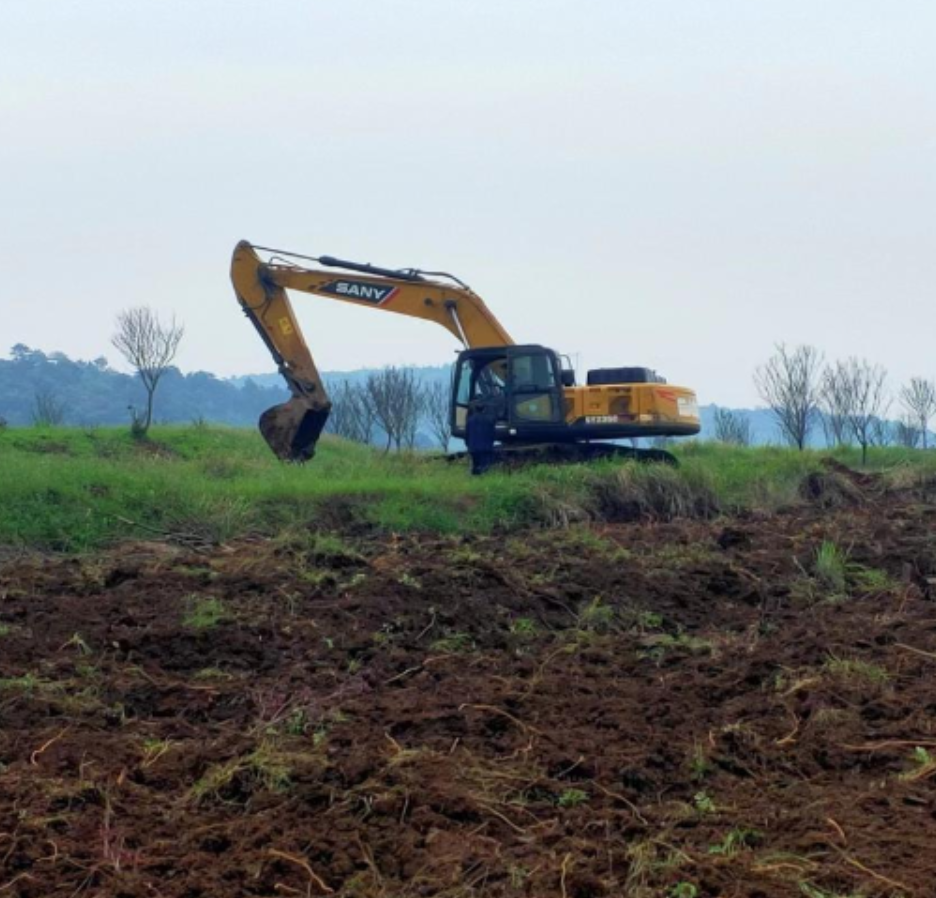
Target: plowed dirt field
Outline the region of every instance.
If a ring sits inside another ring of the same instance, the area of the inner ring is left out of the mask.
[[[240,896],[642,896],[767,898],[936,895],[936,557],[935,508],[924,496],[878,495],[836,509],[811,503],[776,515],[465,539],[296,536],[274,542],[248,541],[208,551],[137,542],[89,559],[13,555],[0,559],[0,895],[225,898]]]

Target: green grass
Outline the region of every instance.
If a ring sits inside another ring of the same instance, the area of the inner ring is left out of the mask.
[[[370,448],[330,438],[322,439],[316,459],[304,466],[282,464],[273,457],[257,433],[245,428],[175,426],[153,428],[150,441],[136,442],[125,429],[9,428],[0,431],[0,543],[64,551],[86,551],[120,539],[170,536],[209,543],[222,542],[247,533],[275,535],[291,528],[333,530],[351,524],[395,532],[484,533],[533,526],[567,526],[608,516],[607,510],[637,509],[640,516],[665,517],[711,514],[736,507],[794,502],[798,485],[805,474],[818,468],[823,453],[771,448],[748,449],[703,443],[683,443],[675,450],[682,463],[680,470],[612,462],[573,466],[535,466],[512,472],[496,470],[481,478],[470,478],[465,462],[450,463],[426,453],[385,455]],[[936,469],[932,454],[876,449],[871,462],[881,466],[913,465],[914,470]],[[341,547],[313,546],[311,556],[334,554]],[[836,453],[847,464],[857,464],[858,453]]]
[[[16,677],[4,678],[0,679],[0,692],[7,691],[34,692],[40,685],[40,681],[35,675],[28,673],[22,676]]]
[[[430,647],[432,651],[447,654],[467,653],[473,651],[475,647],[475,643],[470,634],[459,632],[447,632],[444,636],[434,641]]]
[[[557,798],[556,801],[557,806],[563,808],[573,808],[588,801],[589,797],[588,793],[580,789],[572,788],[564,790]]]
[[[201,597],[194,595],[189,597],[186,610],[182,620],[182,625],[188,629],[201,630],[213,629],[221,623],[231,619],[232,615],[222,601],[214,597]]]
[[[666,894],[668,898],[698,898],[699,892],[698,887],[691,883],[686,881],[681,881],[670,887]]]
[[[814,574],[822,585],[836,594],[845,592],[847,575],[849,571],[849,552],[837,546],[833,541],[825,540],[816,551],[814,565]]]
[[[936,475],[936,454],[896,447],[875,448],[869,453],[868,464],[862,467],[860,450],[854,447],[832,449],[797,451],[782,446],[734,447],[707,441],[687,441],[674,449],[684,471],[700,466],[709,474],[713,488],[725,506],[767,506],[773,508],[796,501],[800,483],[808,474],[821,469],[820,460],[829,456],[854,469],[873,470],[892,470],[911,469],[925,475]]]
[[[273,792],[285,792],[291,788],[291,770],[288,763],[289,756],[277,751],[273,744],[265,742],[247,756],[235,758],[227,762],[210,767],[191,789],[189,798],[196,804],[211,798],[217,798],[238,776],[248,780],[246,785],[247,791],[262,790]]]
[[[719,855],[727,857],[732,857],[740,851],[756,845],[762,837],[761,833],[755,830],[740,827],[736,827],[725,835],[721,842],[709,846],[708,853],[712,855]]]
[[[863,683],[880,686],[890,682],[891,674],[882,666],[860,660],[860,659],[840,657],[830,654],[824,663],[823,670],[834,678],[844,682]]]

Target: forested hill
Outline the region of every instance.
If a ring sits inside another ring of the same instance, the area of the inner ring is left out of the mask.
[[[328,385],[332,386],[346,380],[354,384],[362,384],[374,369],[357,369],[348,371],[325,371],[322,375]],[[283,384],[279,373],[262,373],[230,377],[229,381],[239,386],[245,386],[249,383],[264,388]],[[438,366],[412,366],[419,381],[425,383],[438,380],[448,383],[451,377],[452,368],[449,364]]]
[[[130,423],[130,407],[143,408],[146,395],[137,377],[110,369],[105,358],[77,362],[58,352],[47,354],[19,344],[12,349],[10,360],[0,359],[0,416],[13,426],[33,423],[39,404],[50,401],[60,404],[64,424],[85,426]],[[172,367],[166,373],[157,390],[155,419],[161,422],[187,422],[200,419],[243,426],[254,425],[260,413],[271,405],[285,400],[288,394],[283,386],[261,387],[249,380],[241,386],[207,372],[183,373]]]
[[[0,359],[0,418],[12,426],[31,425],[37,416],[38,405],[51,403],[62,414],[62,424],[82,426],[130,424],[130,408],[143,409],[146,395],[138,378],[112,369],[104,357],[89,361],[74,360],[59,352],[47,353],[19,344],[12,348],[9,359]],[[159,385],[156,396],[155,417],[156,422],[175,423],[201,420],[238,426],[254,426],[263,410],[288,398],[288,393],[279,374],[268,373],[223,379],[204,371],[185,374],[171,367]],[[330,390],[343,380],[362,382],[369,373],[364,370],[346,372],[324,372],[323,377]],[[449,365],[415,368],[419,381],[448,380],[450,373]]]

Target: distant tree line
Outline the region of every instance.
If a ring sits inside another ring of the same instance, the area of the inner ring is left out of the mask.
[[[428,429],[432,442],[446,452],[451,440],[448,382],[438,380],[421,382],[414,369],[390,366],[383,369],[368,372],[363,380],[344,379],[331,389],[332,411],[325,429],[339,436],[362,443],[382,443],[385,451],[416,448],[419,427]]]
[[[900,445],[910,448],[927,448],[930,423],[936,413],[936,382],[917,376],[891,394],[886,369],[867,360],[853,357],[826,364],[822,353],[814,347],[803,345],[791,348],[781,343],[766,363],[756,370],[754,380],[759,394],[772,413],[782,438],[788,444],[802,450],[808,445],[814,432],[821,429],[826,444],[833,446],[858,445],[865,463],[870,448],[875,446]],[[745,445],[750,443],[750,434],[736,413],[718,410],[715,420],[716,440]],[[895,422],[890,416],[896,398],[900,416]]]
[[[135,434],[144,436],[156,416],[155,395],[160,390],[158,421],[212,421],[252,427],[264,410],[289,398],[285,387],[261,387],[249,379],[223,380],[207,372],[181,373],[172,363],[184,333],[181,324],[161,322],[152,309],[136,308],[118,314],[112,343],[135,371],[135,377],[113,370],[104,357],[80,362],[56,351],[48,354],[20,343],[12,347],[9,360],[0,359],[0,426],[32,424],[44,426],[130,423]],[[936,382],[916,376],[892,395],[888,388],[886,368],[854,357],[828,364],[816,347],[778,345],[773,355],[754,374],[755,387],[773,417],[783,441],[802,451],[819,430],[827,446],[858,445],[866,462],[870,447],[891,445],[928,449],[930,423],[936,415]],[[451,440],[449,378],[447,366],[422,372],[412,368],[392,366],[325,379],[333,402],[326,430],[343,438],[396,450],[435,446],[447,451]],[[755,442],[749,414],[715,407],[712,421],[715,440],[744,447]],[[896,421],[888,417],[896,399],[901,414]]]
[[[751,423],[747,416],[742,413],[722,408],[716,408],[714,414],[715,440],[731,445],[746,446],[752,445],[753,440]]]
[[[0,417],[13,426],[34,424],[95,426],[132,423],[133,415],[146,415],[147,392],[139,377],[114,370],[103,356],[90,361],[73,360],[61,352],[45,353],[22,344],[12,347],[9,359],[0,359]],[[240,426],[254,426],[262,410],[289,397],[285,388],[261,388],[248,381],[241,387],[207,372],[184,373],[169,365],[161,376],[158,401],[154,411],[155,420],[162,422],[214,421]]]
[[[144,435],[151,421],[166,423],[214,422],[254,428],[262,411],[289,398],[288,390],[283,387],[258,386],[249,378],[227,381],[207,372],[184,374],[167,361],[181,336],[173,322],[151,353],[138,345],[135,355],[144,370],[132,375],[114,370],[104,356],[91,361],[74,360],[60,352],[46,353],[20,343],[12,347],[9,360],[0,358],[0,426],[72,426],[129,425],[137,435]],[[450,376],[447,367],[423,369],[392,367],[337,376],[324,375],[334,405],[326,430],[352,440],[397,449],[440,447],[447,449],[451,439],[448,410]]]

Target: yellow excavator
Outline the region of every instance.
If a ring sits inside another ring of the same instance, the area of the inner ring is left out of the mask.
[[[444,272],[384,268],[325,256],[304,256],[240,241],[233,252],[231,278],[239,302],[270,351],[293,396],[286,402],[263,412],[258,425],[272,451],[281,459],[302,462],[311,458],[332,406],[297,321],[286,291],[295,290],[366,307],[433,321],[445,328],[466,348],[458,354],[453,373],[450,412],[453,437],[465,438],[468,413],[474,403],[497,401],[496,439],[505,455],[533,451],[552,457],[590,458],[613,454],[655,461],[674,461],[664,450],[632,448],[602,441],[663,436],[692,436],[700,431],[697,401],[693,390],[668,384],[650,369],[635,367],[589,370],[585,385],[576,385],[574,371],[554,350],[535,344],[517,345],[478,295],[459,279]]]

